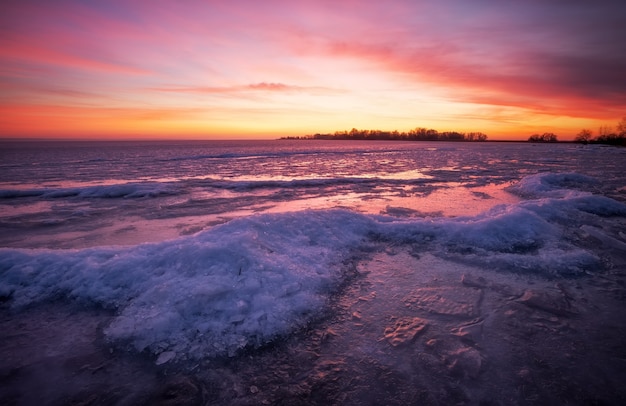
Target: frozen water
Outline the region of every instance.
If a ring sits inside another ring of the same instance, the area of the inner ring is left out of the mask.
[[[444,267],[435,271],[413,270],[401,275],[385,271],[371,278],[385,290],[385,300],[403,296],[407,313],[385,325],[382,315],[375,326],[381,338],[404,347],[430,331],[431,325],[407,311],[415,309],[447,317],[475,317],[481,297],[483,285],[455,288],[433,285],[419,291],[421,284],[456,271],[452,263],[493,275],[521,275],[554,280],[613,272],[611,261],[623,255],[626,242],[621,226],[626,215],[623,149],[587,148],[572,145],[381,143],[273,142],[269,143],[111,144],[98,149],[88,144],[68,145],[68,149],[13,145],[0,151],[0,301],[12,317],[59,302],[106,309],[111,314],[99,322],[105,339],[111,346],[149,355],[160,368],[237,355],[276,342],[278,337],[292,337],[337,310],[337,296],[350,289],[371,256],[404,247],[423,264]],[[477,350],[457,346],[434,348],[471,378],[483,369]],[[346,343],[355,331],[344,331]],[[495,287],[509,294],[514,289]]]
[[[146,244],[130,248],[92,248],[78,251],[22,250],[1,250],[0,262],[3,296],[11,297],[14,307],[62,297],[91,302],[119,310],[119,314],[105,332],[112,340],[131,341],[138,352],[147,348],[154,352],[175,351],[186,357],[198,357],[227,354],[249,345],[258,346],[278,335],[287,333],[308,321],[324,304],[327,296],[344,278],[339,271],[343,253],[357,246],[365,234],[370,220],[341,210],[327,213],[310,212],[303,215],[266,215],[237,220],[197,235],[156,244]]]
[[[346,262],[377,240],[415,245],[415,249],[503,270],[558,276],[575,275],[599,269],[602,261],[594,254],[565,239],[566,228],[580,228],[597,236],[597,231],[581,223],[581,214],[600,216],[626,216],[626,205],[611,199],[569,189],[557,197],[529,200],[513,205],[501,205],[473,217],[405,218],[362,214],[344,210],[311,210],[278,214],[263,214],[237,219],[195,235],[162,242],[122,248],[110,247],[75,250],[33,250],[3,249],[0,253],[2,292],[17,307],[61,297],[94,303],[117,310],[118,314],[104,332],[111,340],[131,343],[139,351],[146,349],[158,354],[168,350],[185,359],[219,355],[233,355],[242,348],[260,346],[280,335],[288,334],[309,322],[324,306],[328,298],[346,278]],[[521,180],[522,185],[534,193],[554,195],[545,187],[555,176],[548,174]],[[583,179],[589,184],[589,178],[570,175],[562,179]]]

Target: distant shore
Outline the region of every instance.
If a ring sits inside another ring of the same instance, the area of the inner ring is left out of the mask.
[[[525,140],[519,139],[515,140],[497,139],[472,140],[464,139],[424,139],[396,138],[392,137],[388,138],[359,138],[328,135],[323,135],[319,136],[313,135],[308,135],[304,136],[287,136],[278,138],[278,140],[291,140],[314,141],[324,140],[339,141],[389,141],[412,142],[440,142],[463,143],[474,143],[478,142],[487,143],[518,143],[541,144],[570,144],[591,145],[626,146],[624,143],[614,142],[605,142],[602,140],[593,140],[584,142],[579,140],[559,140],[553,141],[531,140],[529,139]]]
[[[326,140],[337,141],[387,141],[410,142],[433,142],[456,143],[475,143],[478,141],[460,140],[424,140],[402,139],[374,139],[370,138],[366,139],[344,138],[317,138],[309,136],[287,136],[276,139],[279,140],[287,140],[310,141],[322,141]],[[551,142],[550,143],[544,142],[535,142],[519,139],[509,140],[511,139],[490,139],[479,142],[484,143],[520,143],[543,144],[580,144],[580,142],[571,140]]]
[[[481,132],[441,131],[419,127],[408,131],[364,130],[353,128],[349,131],[336,131],[332,133],[318,133],[302,136],[288,136],[279,138],[283,140],[350,140],[383,141],[437,141],[460,142],[484,142],[488,140],[488,136]],[[600,130],[601,134],[597,137],[592,137],[592,131],[584,129],[579,133],[573,141],[559,141],[556,134],[549,132],[541,134],[534,134],[525,140],[493,140],[503,142],[557,143],[603,144],[619,146],[626,146],[626,117],[617,125],[618,131],[613,134],[608,127]]]
[[[434,129],[418,128],[411,130],[407,132],[375,130],[361,130],[354,128],[349,131],[337,131],[333,133],[318,133],[301,137],[284,137],[280,139],[306,139],[329,140],[382,140],[386,141],[390,140],[397,141],[457,141],[482,142],[487,140],[488,136],[481,132],[467,132],[450,131],[440,132]]]
[[[315,138],[307,136],[287,136],[276,139],[279,140],[287,140],[310,141],[323,141],[327,140],[336,141],[385,141],[412,142],[428,142],[461,143],[475,143],[478,141],[458,140],[421,140],[399,139],[370,139],[372,138],[364,139],[340,138]],[[517,139],[512,140],[502,139],[490,139],[492,140],[479,141],[483,143],[529,143],[529,141]],[[576,143],[575,141],[558,141],[559,144]]]

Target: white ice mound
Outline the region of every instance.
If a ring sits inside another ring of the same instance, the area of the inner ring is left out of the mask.
[[[488,252],[527,252],[542,246],[546,240],[558,233],[554,226],[537,214],[526,209],[520,205],[513,206],[498,206],[487,212],[467,220],[460,220],[448,226],[447,241],[448,246],[469,250],[484,250]]]
[[[157,354],[168,350],[189,358],[233,354],[240,348],[259,345],[302,326],[325,304],[329,294],[341,281],[341,256],[360,243],[371,223],[367,218],[344,211],[327,213],[306,212],[295,215],[266,215],[237,220],[195,236],[156,244],[147,244],[127,249],[102,248],[77,251],[32,251],[0,250],[0,273],[4,296],[12,293],[15,306],[46,300],[59,296],[94,302],[117,309],[121,312],[104,331],[110,339],[131,343],[139,351],[146,349]]]
[[[575,173],[540,173],[532,175],[526,176],[517,183],[506,189],[511,192],[526,198],[554,197],[555,198],[569,197],[573,195],[580,195],[582,190],[586,190],[598,184],[597,180],[591,177]]]

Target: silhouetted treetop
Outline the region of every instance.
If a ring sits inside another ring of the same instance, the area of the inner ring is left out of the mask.
[[[440,132],[436,130],[418,127],[407,132],[391,131],[385,131],[376,129],[372,130],[361,130],[353,128],[349,131],[337,131],[333,133],[322,134],[318,133],[304,137],[306,139],[320,139],[343,140],[394,140],[417,141],[487,141],[487,135],[481,132],[471,132],[467,133],[454,131],[448,131]]]
[[[557,142],[558,138],[556,134],[552,133],[544,133],[540,135],[538,134],[534,134],[529,137],[528,141],[531,142]]]
[[[587,129],[583,129],[576,135],[575,140],[576,142],[587,143],[592,140],[593,134],[592,130]]]
[[[581,130],[574,140],[583,143],[592,143],[613,145],[626,146],[626,117],[623,117],[618,123],[615,130],[611,126],[605,125],[600,126],[597,138],[592,137],[593,134],[591,130],[585,129]]]

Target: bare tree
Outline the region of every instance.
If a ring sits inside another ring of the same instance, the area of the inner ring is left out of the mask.
[[[550,142],[550,143],[558,141],[557,136],[556,134],[552,133],[545,133],[541,135],[537,134],[535,134],[531,135],[528,140],[530,142]]]
[[[611,126],[607,125],[601,125],[599,128],[598,133],[599,137],[608,136],[612,135],[613,134],[613,130]]]
[[[576,142],[587,143],[592,140],[593,133],[591,130],[587,129],[583,129],[576,135],[575,140]]]
[[[626,116],[622,118],[622,119],[617,125],[617,129],[618,135],[622,136],[622,137],[626,136]]]

